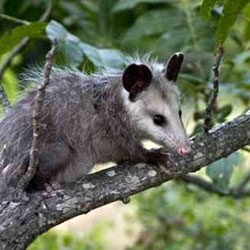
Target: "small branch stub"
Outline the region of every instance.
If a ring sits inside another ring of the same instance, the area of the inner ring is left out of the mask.
[[[40,123],[42,112],[43,102],[45,94],[45,90],[49,83],[50,79],[51,69],[52,69],[54,53],[56,48],[56,45],[54,44],[49,52],[47,53],[45,67],[44,65],[43,79],[42,83],[38,86],[37,93],[35,99],[34,109],[33,114],[33,138],[30,151],[30,159],[29,166],[25,175],[23,179],[24,179],[23,183],[20,185],[24,188],[27,186],[36,173],[39,162],[39,140],[41,135],[40,130]]]
[[[204,123],[204,127],[205,133],[209,133],[207,132],[212,128],[213,124],[212,117],[212,112],[215,106],[219,90],[219,69],[222,58],[224,53],[222,45],[221,47],[220,45],[217,51],[215,64],[213,67],[214,76],[213,87],[213,92],[209,102],[206,108],[205,115]]]

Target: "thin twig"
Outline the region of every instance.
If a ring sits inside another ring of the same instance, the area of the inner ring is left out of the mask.
[[[29,38],[25,37],[27,38],[22,39],[20,43],[14,47],[11,51],[7,56],[3,62],[3,63],[0,68],[0,95],[5,112],[10,108],[10,103],[8,99],[5,91],[2,85],[2,80],[5,69],[7,68],[14,56],[20,52],[28,43],[29,42]]]
[[[187,183],[196,184],[194,185],[198,186],[204,190],[205,190],[209,192],[218,194],[223,196],[228,195],[228,192],[223,191],[218,189],[211,183],[200,177],[193,175],[188,175],[178,178],[181,180]]]
[[[242,150],[247,152],[250,153],[250,148],[246,147],[245,147],[243,148],[242,149]]]
[[[244,189],[245,185],[250,181],[250,174],[246,176],[242,183],[235,187],[231,188],[227,190],[221,190],[219,189],[211,183],[200,177],[193,175],[189,175],[183,176],[177,179],[184,181],[182,182],[193,184],[204,190],[208,192],[217,194],[221,196],[225,196],[230,197],[237,199],[246,197],[250,195],[250,189]]]
[[[213,67],[214,75],[213,88],[213,92],[209,102],[206,108],[206,113],[204,123],[204,129],[207,134],[212,127],[212,110],[214,109],[215,105],[219,90],[219,69],[222,58],[224,53],[222,45],[221,47],[220,45],[217,51],[215,64]]]
[[[43,79],[42,83],[38,86],[37,93],[35,99],[33,115],[33,138],[30,151],[30,157],[29,166],[25,174],[24,180],[23,184],[22,182],[23,187],[26,187],[35,174],[39,163],[39,140],[41,135],[40,130],[40,119],[41,121],[43,102],[45,94],[45,90],[50,80],[51,69],[52,69],[54,53],[56,48],[56,45],[54,44],[49,52],[47,53],[45,67],[44,65]]]
[[[2,85],[2,81],[4,72],[6,68],[7,68],[14,57],[16,55],[19,53],[26,47],[30,40],[30,38],[26,37],[22,39],[20,43],[15,46],[9,53],[3,62],[0,68],[0,98],[1,98],[5,113],[6,112],[7,112],[10,107],[10,103],[8,99],[5,91]],[[46,21],[49,16],[51,12],[52,7],[52,3],[50,1],[45,11],[39,20],[40,21]],[[30,23],[27,21],[26,21],[27,22],[26,24]],[[3,15],[5,14],[1,14],[1,16]]]
[[[45,11],[40,18],[39,21],[43,21],[43,22],[47,20],[50,15],[52,8],[52,0],[50,1],[49,2],[45,10]]]
[[[14,17],[4,14],[0,14],[0,17],[9,21],[10,21],[21,24],[25,25],[29,25],[30,23],[30,22],[25,20]]]

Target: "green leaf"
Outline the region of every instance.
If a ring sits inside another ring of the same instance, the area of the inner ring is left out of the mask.
[[[249,22],[250,20],[250,4],[249,4],[243,9],[243,13],[245,17]]]
[[[46,32],[50,40],[53,42],[57,41],[58,42],[70,42],[75,44],[79,44],[80,43],[80,39],[77,37],[68,32],[64,27],[64,26],[57,22],[53,20],[47,25],[46,30]]]
[[[80,41],[77,37],[70,34],[62,25],[57,22],[52,20],[47,26],[46,29],[47,34],[50,40],[53,42],[57,41],[59,45],[59,51],[64,54],[64,55],[69,63],[77,67],[82,62],[83,58],[83,54],[79,47]]]
[[[231,104],[227,104],[221,107],[216,110],[216,118],[219,123],[225,122],[227,116],[231,113],[233,108]]]
[[[42,22],[34,22],[28,25],[19,26],[4,34],[0,40],[0,54],[4,54],[10,50],[16,45],[24,38],[26,37],[35,38],[45,35],[45,31],[46,23]]]
[[[184,14],[176,9],[170,9],[168,10],[155,10],[147,12],[143,15],[138,18],[135,23],[128,31],[125,36],[124,41],[125,42],[138,40],[146,36],[150,36],[163,33],[164,32],[168,31],[175,30],[177,27],[182,25],[184,21]]]
[[[19,89],[18,84],[18,80],[13,71],[9,68],[5,71],[3,81],[3,86],[5,90],[8,100],[10,100],[11,103],[14,103],[18,97],[18,91]]]
[[[126,10],[131,9],[132,9],[137,6],[137,5],[142,3],[151,4],[163,3],[167,3],[170,1],[164,0],[119,0],[115,5],[113,9],[113,12],[117,12]]]
[[[250,51],[248,50],[249,51],[244,51],[240,53],[236,54],[237,55],[233,58],[233,62],[236,64],[240,64],[243,63],[248,60],[250,59]]]
[[[201,13],[203,18],[209,18],[211,16],[211,12],[213,8],[214,8],[217,3],[218,0],[204,0],[201,7]]]
[[[96,67],[104,67],[117,68],[121,68],[123,65],[125,60],[125,56],[119,51],[114,49],[98,49],[92,46],[85,43],[81,42],[80,47],[85,55],[93,62]]]
[[[179,30],[167,31],[168,32],[162,34],[160,38],[158,40],[156,44],[157,45],[152,46],[156,52],[160,55],[165,55],[165,56],[171,53],[173,53],[177,51],[181,51],[185,46],[189,45],[190,41],[190,37],[188,28],[184,27],[182,28],[177,29]]]
[[[77,66],[82,63],[83,59],[83,54],[79,49],[78,45],[75,44],[71,42],[67,42],[60,44],[59,49],[65,56],[67,61],[70,62],[70,65],[74,65]]]
[[[192,83],[196,85],[199,85],[204,83],[204,79],[198,77],[190,74],[181,73],[180,75],[179,73],[179,79],[182,79]]]
[[[206,174],[212,179],[215,186],[217,186],[218,189],[222,190],[226,190],[228,187],[233,171],[233,166],[238,164],[239,162],[239,153],[237,152],[235,152],[228,157],[224,159],[221,159],[208,166],[206,170]]]
[[[223,9],[222,16],[219,21],[216,34],[216,44],[219,45],[219,44],[223,44],[228,36],[231,29],[235,22],[238,15],[250,1],[250,0],[236,0],[238,1],[232,0],[226,0],[224,4]]]
[[[225,0],[203,0],[203,2],[201,6],[201,13],[203,18],[209,18],[211,16],[211,12],[213,8],[217,5],[223,5],[223,4]]]
[[[193,131],[192,132],[192,136],[198,134],[198,133],[202,133],[204,130],[204,125],[201,123],[197,123]]]
[[[86,43],[80,41],[80,39],[67,31],[61,24],[57,22],[52,20],[48,25],[46,29],[48,37],[53,41],[57,41],[62,49],[61,50],[62,52],[63,50],[68,61],[71,64],[78,67],[83,60],[84,55],[93,63],[95,67],[103,67],[120,68],[123,64],[125,60],[125,56],[120,52],[114,49],[99,49]]]

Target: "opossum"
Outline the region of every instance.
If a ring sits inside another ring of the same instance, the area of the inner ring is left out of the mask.
[[[118,164],[125,161],[132,162],[148,162],[156,164],[162,163],[162,154],[147,150],[142,145],[143,139],[149,139],[181,155],[190,154],[190,144],[181,119],[181,111],[176,81],[184,58],[183,53],[174,53],[165,65],[149,59],[145,60],[139,59],[129,62],[125,70],[111,70],[107,69],[98,74],[88,75],[74,70],[54,69],[51,78],[50,83],[46,89],[43,108],[42,107],[41,133],[39,149],[39,164],[37,172],[32,182],[35,186],[41,186],[46,183],[55,184],[74,181],[90,172],[94,165],[99,163],[114,162]],[[27,96],[17,102],[12,109],[0,123],[0,171],[4,172],[5,167],[10,164],[25,171],[29,163],[29,154],[32,138],[32,115],[36,90],[32,89]],[[39,75],[27,80],[39,83],[42,79]]]

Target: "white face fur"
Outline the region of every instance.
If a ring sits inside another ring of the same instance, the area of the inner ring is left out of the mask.
[[[135,99],[131,101],[129,97],[129,92],[123,88],[122,96],[126,108],[133,124],[133,125],[137,127],[142,139],[149,139],[159,144],[180,154],[188,154],[190,151],[189,141],[181,120],[181,114],[178,91],[175,81],[170,81],[166,78],[166,74],[163,66],[154,64],[149,66],[148,66],[152,74],[152,79],[149,85],[135,97]]]

